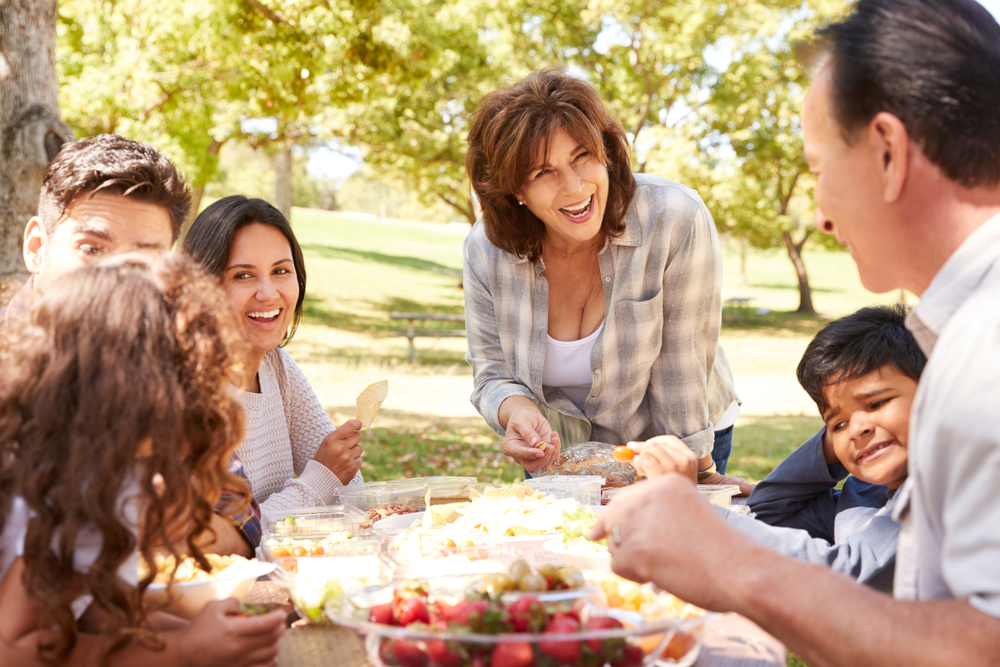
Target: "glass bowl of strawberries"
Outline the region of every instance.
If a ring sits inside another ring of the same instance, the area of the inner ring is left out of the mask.
[[[662,656],[675,636],[701,636],[691,631],[695,623],[704,625],[707,619],[648,618],[638,613],[609,608],[601,586],[584,582],[580,587],[541,591],[499,591],[474,576],[449,576],[403,581],[348,591],[327,603],[326,614],[334,622],[363,634],[369,660],[377,667],[535,667],[583,666],[638,667],[651,664]]]

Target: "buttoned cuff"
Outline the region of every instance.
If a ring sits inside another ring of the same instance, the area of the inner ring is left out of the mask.
[[[343,486],[339,479],[334,473],[317,461],[312,460],[307,463],[302,474],[296,480],[305,485],[317,494],[326,506],[333,504],[336,498],[338,489]]]

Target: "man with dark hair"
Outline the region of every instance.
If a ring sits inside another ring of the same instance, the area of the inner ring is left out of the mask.
[[[144,251],[168,252],[176,240],[191,205],[190,191],[178,169],[153,147],[115,135],[102,135],[65,144],[45,173],[37,215],[30,219],[24,232],[23,255],[31,276],[6,309],[0,310],[0,331],[8,319],[28,310],[33,296],[40,293],[58,277],[92,261],[117,253]],[[250,556],[261,535],[260,517],[255,505],[247,507],[244,498],[225,492],[214,520],[215,542],[202,545],[203,550],[219,553],[235,553]],[[234,472],[246,478],[241,462],[234,459],[232,466]]]
[[[858,0],[849,18],[822,31],[815,76],[803,110],[806,158],[816,176],[817,223],[850,247],[864,285],[875,292],[906,288],[922,296],[906,323],[928,358],[913,405],[909,437],[909,476],[898,492],[893,515],[901,524],[895,571],[894,599],[854,584],[825,569],[784,558],[756,544],[721,521],[684,477],[674,473],[621,492],[603,514],[593,537],[608,535],[614,570],[636,580],[652,580],[686,600],[714,610],[740,612],[785,642],[811,665],[998,665],[1000,656],[1000,440],[1000,160],[1000,26],[975,0]]]
[[[24,231],[23,254],[31,277],[6,310],[0,311],[0,326],[14,313],[28,307],[32,294],[39,293],[57,277],[95,259],[120,252],[169,250],[176,238],[190,207],[190,192],[176,167],[152,147],[114,135],[102,135],[66,144],[46,171],[40,196],[37,215],[31,218]]]

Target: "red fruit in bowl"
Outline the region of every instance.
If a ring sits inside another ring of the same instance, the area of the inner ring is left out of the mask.
[[[482,621],[489,606],[487,602],[483,600],[467,600],[458,603],[449,609],[444,619],[451,623],[470,628],[477,627]]]
[[[419,597],[415,597],[403,601],[398,608],[397,622],[401,626],[407,626],[413,623],[419,622],[424,623],[430,623],[430,617],[427,605],[425,600]]]
[[[393,625],[393,613],[391,603],[381,605],[377,605],[371,608],[370,613],[370,622],[375,623],[389,625]]]
[[[534,655],[530,643],[524,642],[506,642],[496,644],[492,654],[491,663],[491,667],[529,667],[534,664]]]
[[[612,663],[611,667],[640,667],[642,666],[645,655],[640,646],[628,644],[624,648],[624,653],[622,659]]]
[[[581,659],[583,651],[583,646],[581,640],[545,640],[538,643],[539,649],[544,653],[556,659],[562,664],[574,665]],[[571,617],[563,615],[556,614],[545,630],[544,635],[561,635],[578,633],[580,629],[579,623]]]
[[[465,662],[465,655],[460,645],[455,642],[446,642],[443,640],[437,639],[426,642],[427,654],[431,663],[438,667],[458,667]]]
[[[393,641],[387,638],[383,638],[380,643],[378,652],[380,661],[385,665],[392,667],[398,664],[397,663],[392,651],[393,647]]]
[[[525,596],[519,598],[507,607],[508,616],[516,632],[526,632],[537,633],[542,631],[546,625],[547,615],[541,602],[535,596]]]
[[[584,631],[593,631],[609,629],[616,629],[624,627],[619,621],[611,617],[605,616],[591,616],[584,625]],[[604,640],[594,638],[586,640],[587,645],[598,655],[602,655],[602,643]],[[617,640],[622,642],[625,640]]]
[[[392,649],[393,656],[400,667],[427,667],[429,661],[428,657],[420,647],[415,643],[406,639],[398,639],[393,642]]]

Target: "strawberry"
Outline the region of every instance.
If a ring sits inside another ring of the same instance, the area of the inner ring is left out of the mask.
[[[421,599],[426,603],[428,595],[428,590],[425,584],[415,581],[407,581],[397,586],[393,593],[392,607],[394,618],[398,619],[400,608],[407,600],[416,598]]]
[[[539,649],[544,653],[557,659],[562,664],[574,665],[581,659],[583,652],[582,642],[578,640],[561,640],[557,641],[547,640],[538,643]],[[573,617],[556,613],[543,633],[547,635],[561,635],[578,633],[580,629],[579,623]]]
[[[415,622],[426,623],[430,623],[430,617],[425,599],[414,597],[403,601],[398,608],[397,621],[400,626],[407,626]]]
[[[392,651],[393,641],[387,638],[383,638],[380,643],[378,652],[380,661],[385,665],[392,667],[398,664],[397,663]]]
[[[498,643],[493,650],[491,661],[491,667],[529,667],[534,664],[534,656],[531,644],[524,642],[508,642],[504,643]]]
[[[464,652],[459,644],[455,642],[447,642],[437,639],[426,642],[427,654],[432,664],[438,667],[459,667],[465,660]]]
[[[642,666],[645,655],[641,647],[629,644],[624,647],[623,657],[619,660],[611,663],[611,667],[640,667]]]
[[[622,624],[614,618],[606,616],[591,616],[584,625],[584,631],[591,631],[622,628]],[[624,643],[624,640],[614,639],[604,640],[593,638],[586,640],[586,643],[595,654],[602,655],[603,643]]]
[[[539,599],[533,596],[524,596],[519,598],[507,607],[508,616],[516,632],[525,632],[538,633],[546,626],[547,615]]]
[[[489,606],[487,602],[483,600],[466,600],[456,604],[448,610],[446,615],[443,615],[443,619],[451,623],[470,628],[478,627],[481,623]]]
[[[370,622],[375,623],[389,625],[393,625],[393,613],[391,603],[381,605],[377,605],[371,608],[370,613]]]
[[[398,639],[393,642],[392,649],[392,654],[400,667],[427,667],[428,663],[428,657],[420,647],[415,643],[406,639]]]

